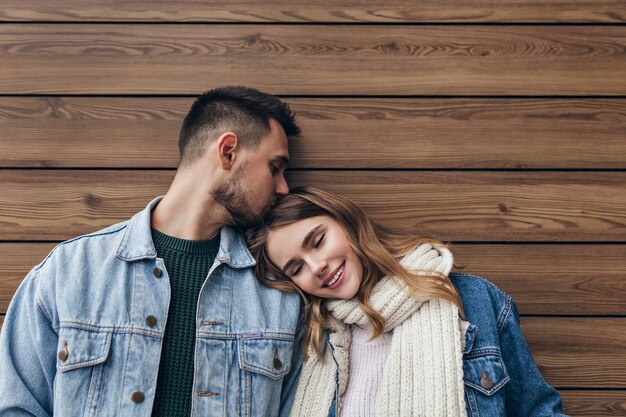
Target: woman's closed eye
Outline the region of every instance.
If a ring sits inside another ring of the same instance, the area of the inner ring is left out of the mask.
[[[305,242],[308,240],[308,245],[312,245],[313,249],[316,249],[321,246],[325,237],[325,233],[319,233],[315,238],[310,240],[305,238]],[[296,264],[290,268],[287,274],[290,278],[296,277],[302,269],[302,262]]]
[[[289,274],[289,276],[293,278],[294,277],[298,275],[302,268],[302,266],[300,265],[298,265],[294,267]]]
[[[321,244],[326,234],[322,233],[315,239],[314,244],[314,248],[318,248]]]

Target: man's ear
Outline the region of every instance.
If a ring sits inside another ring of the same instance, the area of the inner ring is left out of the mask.
[[[226,132],[220,136],[217,140],[217,144],[216,148],[218,160],[220,165],[222,169],[226,170],[230,170],[233,166],[236,158],[236,152],[238,149],[238,139],[235,133],[231,132]]]

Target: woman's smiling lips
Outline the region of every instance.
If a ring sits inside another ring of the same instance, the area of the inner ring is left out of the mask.
[[[331,273],[323,283],[322,286],[330,289],[334,289],[340,286],[343,280],[345,273],[345,261],[336,269]],[[336,278],[336,277],[339,272],[341,274]],[[327,284],[332,282],[332,286]]]

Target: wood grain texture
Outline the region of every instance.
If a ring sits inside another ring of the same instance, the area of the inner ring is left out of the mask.
[[[521,321],[522,329],[540,371],[548,383],[559,388],[585,387],[602,388],[626,388],[626,323],[626,318],[565,318],[523,317]]]
[[[454,244],[452,250],[455,256],[455,264],[462,267],[461,271],[476,274],[487,278],[512,296],[516,302],[522,314],[604,315],[623,315],[626,311],[626,245],[528,245],[524,244],[510,245],[482,244],[478,245]]]
[[[564,413],[573,417],[614,417],[626,415],[626,391],[582,391],[560,390],[563,406]]]
[[[402,227],[419,234],[454,241],[626,241],[626,172],[500,172],[364,171],[301,171],[287,173],[290,186],[305,185],[316,186],[352,199],[363,206],[373,219],[389,226]],[[5,240],[60,240],[96,230],[126,218],[143,207],[153,197],[166,191],[174,175],[174,171],[115,171],[1,170],[0,175],[0,232]]]
[[[287,100],[296,113],[303,132],[302,137],[291,140],[291,168],[626,168],[626,99],[313,99],[295,98]],[[181,123],[193,100],[173,98],[0,97],[0,130],[8,140],[0,141],[0,167],[175,168],[178,162],[177,138]]]
[[[0,243],[0,314],[6,313],[8,308],[9,303],[18,287],[24,278],[34,266],[38,265],[56,245],[56,243]]]
[[[622,315],[626,310],[626,245],[533,245],[529,244],[509,245],[483,244],[479,245],[453,244],[452,249],[457,265],[464,265],[463,272],[473,273],[487,278],[512,296],[516,302],[521,314],[608,315]],[[0,243],[0,313],[5,312],[9,302],[21,281],[32,268],[41,262],[57,243]]]
[[[279,0],[267,3],[256,0],[243,0],[200,2],[189,0],[165,1],[139,1],[101,0],[86,2],[75,0],[30,0],[26,1],[4,0],[0,16],[0,21],[87,21],[196,22],[379,22],[394,23],[417,22],[626,22],[626,7],[623,2],[614,0],[580,1],[549,0],[539,3],[520,0],[502,0],[498,1],[478,0],[470,2],[454,1],[441,2],[433,0],[392,2],[381,0],[337,1],[333,0],[295,1]]]
[[[626,27],[568,26],[421,26],[227,25],[87,25],[3,24],[0,33],[0,94],[197,94],[214,85],[245,84],[275,94],[380,95],[622,95],[626,94],[626,79],[623,75],[626,64]]]
[[[64,240],[85,233],[89,233],[126,219],[136,212],[144,208],[151,199],[166,192],[174,175],[174,171],[0,171],[0,200],[5,202],[0,204],[0,233],[6,240]]]

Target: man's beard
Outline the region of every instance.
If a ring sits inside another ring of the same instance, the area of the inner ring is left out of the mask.
[[[247,162],[238,168],[231,181],[222,183],[216,190],[211,193],[216,202],[222,206],[228,213],[231,219],[231,225],[241,230],[245,230],[262,222],[265,213],[272,205],[255,210],[246,196],[247,192],[243,182],[244,172]]]

